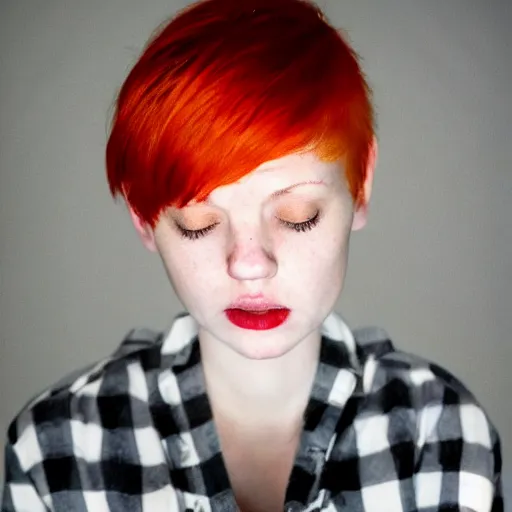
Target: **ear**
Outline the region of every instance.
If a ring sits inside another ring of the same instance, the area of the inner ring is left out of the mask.
[[[375,169],[377,160],[378,148],[376,139],[374,136],[369,153],[364,186],[364,202],[354,213],[352,225],[352,231],[356,231],[361,229],[366,225],[368,216],[369,203],[371,195]]]
[[[128,206],[131,218],[134,226],[143,244],[146,248],[152,252],[156,252],[157,250],[155,241],[154,232],[151,226],[142,220],[140,218],[136,212],[129,206]]]

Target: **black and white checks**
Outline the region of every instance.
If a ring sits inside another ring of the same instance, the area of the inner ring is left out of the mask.
[[[180,315],[167,335],[146,330],[133,330],[112,357],[65,380],[32,401],[11,424],[6,447],[6,477],[2,512],[80,512],[237,511],[207,398],[195,321],[188,315]],[[285,511],[417,512],[452,511],[502,512],[500,443],[497,432],[471,393],[454,377],[438,366],[394,349],[385,332],[373,327],[352,332],[335,312],[324,321],[320,361],[305,417],[304,429],[286,494]]]

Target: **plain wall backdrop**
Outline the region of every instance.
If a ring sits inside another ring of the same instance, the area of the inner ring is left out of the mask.
[[[373,88],[378,117],[380,150],[368,227],[352,236],[347,282],[338,309],[353,327],[372,323],[386,328],[397,346],[439,362],[462,379],[478,397],[501,433],[506,464],[512,453],[512,339],[512,178],[511,174],[512,70],[512,1],[434,0],[319,0],[333,23],[344,29],[362,59],[363,67]],[[108,123],[115,94],[155,27],[188,3],[184,0],[91,0],[82,3],[77,0],[1,0],[0,11],[0,430],[3,436],[11,419],[30,397],[65,374],[111,352],[133,325],[165,329],[181,306],[172,291],[157,256],[145,252],[131,226],[125,207],[112,201],[105,180],[104,159]]]

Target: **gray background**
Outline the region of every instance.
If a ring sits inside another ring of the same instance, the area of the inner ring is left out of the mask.
[[[512,3],[508,1],[323,0],[321,4],[335,24],[344,28],[359,54],[374,91],[379,123],[380,155],[368,228],[352,237],[348,279],[338,308],[353,327],[374,323],[386,328],[398,346],[437,361],[459,376],[477,395],[502,434],[505,463],[512,454],[511,362],[512,358],[512,247],[511,110],[512,72],[511,43]],[[0,431],[5,432],[9,421],[29,397],[73,369],[110,353],[130,327],[141,324],[164,329],[180,306],[169,285],[157,257],[146,252],[138,242],[123,205],[115,205],[109,196],[104,175],[104,154],[109,114],[116,91],[154,28],[188,2],[176,0],[119,0],[79,2],[75,0],[2,0],[0,8]]]

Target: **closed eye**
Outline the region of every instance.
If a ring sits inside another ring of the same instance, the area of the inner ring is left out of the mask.
[[[311,218],[302,222],[296,223],[279,219],[282,224],[286,227],[297,232],[307,232],[317,225],[320,219],[320,213],[319,211]],[[209,233],[219,224],[215,223],[203,228],[196,230],[188,230],[177,224],[176,225],[182,237],[191,240],[196,240],[207,235]]]
[[[192,240],[198,239],[206,235],[216,227],[218,223],[214,223],[214,224],[198,230],[189,230],[182,227],[177,224],[176,225],[182,237]]]
[[[298,232],[305,232],[310,230],[317,225],[320,219],[320,213],[318,210],[317,213],[311,218],[303,222],[297,223],[281,220],[279,221],[283,224],[288,228],[294,230]]]

